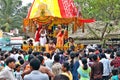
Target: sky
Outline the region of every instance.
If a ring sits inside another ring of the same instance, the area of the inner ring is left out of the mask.
[[[23,6],[24,6],[28,4],[29,3],[31,3],[35,0],[22,0],[23,4],[22,2]]]

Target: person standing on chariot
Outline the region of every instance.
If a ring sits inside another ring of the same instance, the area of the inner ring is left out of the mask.
[[[58,33],[56,37],[57,37],[57,41],[56,45],[58,48],[62,48],[64,44],[64,31],[61,26],[62,25],[58,25],[59,32]]]
[[[45,25],[42,25],[42,29],[40,31],[40,46],[44,47],[47,42],[47,33],[45,27]]]

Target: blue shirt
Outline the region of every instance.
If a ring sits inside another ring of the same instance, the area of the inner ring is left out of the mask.
[[[111,80],[119,80],[118,75],[115,75],[111,77]]]
[[[31,74],[25,75],[24,80],[49,80],[49,78],[47,74],[43,73],[42,74],[39,70],[35,70],[30,73]]]

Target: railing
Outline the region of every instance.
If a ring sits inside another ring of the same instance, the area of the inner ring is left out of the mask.
[[[27,51],[30,49],[33,49],[35,51],[40,51],[44,48],[45,48],[47,47],[37,46],[30,46],[24,45],[26,46],[22,46],[22,50]],[[69,49],[70,47],[69,46],[57,47],[56,45],[56,49],[59,49],[64,50],[64,51]],[[84,48],[84,45],[77,45],[76,47],[75,45],[75,50],[82,49]]]

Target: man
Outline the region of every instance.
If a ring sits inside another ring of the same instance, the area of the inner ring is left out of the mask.
[[[109,78],[111,71],[110,61],[106,58],[105,54],[103,54],[105,53],[101,54],[101,58],[100,62],[103,63],[103,67],[104,67],[103,71],[103,75],[101,76],[103,76],[103,80],[109,80]]]
[[[22,50],[18,50],[14,56],[14,58],[16,61],[16,62],[20,61],[18,59],[19,56],[21,56],[23,60],[24,58],[24,57],[22,53],[23,51]]]
[[[49,80],[48,75],[43,73],[39,71],[40,63],[40,61],[39,60],[34,58],[34,60],[33,58],[30,62],[30,66],[32,71],[30,74],[26,75],[25,74],[24,80]]]
[[[49,76],[49,77],[54,78],[54,74],[53,73],[48,67],[44,66],[44,60],[43,56],[37,56],[37,58],[41,61],[41,65],[39,69],[40,72],[45,73]]]
[[[0,73],[0,80],[3,80],[1,79],[6,80],[17,80],[14,75],[14,70],[13,70],[15,67],[15,59],[13,58],[8,57],[6,60],[6,62],[5,62],[7,66],[6,65],[5,69],[3,69]]]
[[[48,53],[46,53],[46,55],[48,59],[46,60],[45,61],[45,66],[51,69],[53,64],[53,60],[51,59],[50,58],[50,54]]]
[[[61,72],[62,66],[59,61],[60,61],[60,56],[59,55],[55,55],[54,58],[54,63],[52,67],[52,72],[53,70],[54,75],[58,75],[61,74],[62,70]]]
[[[91,67],[91,80],[102,80],[103,70],[103,64],[102,63],[98,61],[98,56],[95,54],[93,57],[94,62]]]
[[[115,66],[113,67],[116,68],[120,67],[120,52],[119,50],[116,54],[116,57],[113,61],[112,59],[111,66]]]

